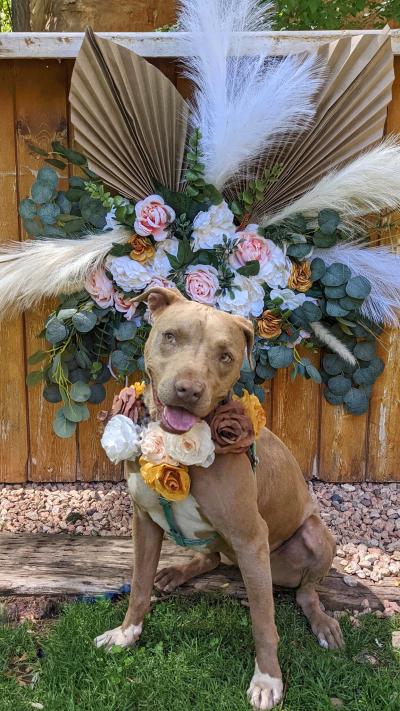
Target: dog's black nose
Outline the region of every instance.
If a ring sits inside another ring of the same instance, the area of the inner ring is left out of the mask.
[[[197,402],[200,398],[204,390],[204,384],[198,381],[194,381],[187,379],[182,379],[175,382],[175,389],[178,397],[184,401],[188,403],[193,403]]]

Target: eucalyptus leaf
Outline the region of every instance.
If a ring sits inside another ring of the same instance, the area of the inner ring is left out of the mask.
[[[79,403],[73,402],[64,405],[64,407],[60,410],[63,414],[66,419],[70,421],[75,423],[85,421],[89,419],[90,414],[86,404]]]
[[[303,244],[304,243],[298,244],[292,244],[288,246],[287,253],[288,255],[295,258],[295,259],[302,260],[311,255],[313,250],[313,247],[307,243]]]
[[[48,203],[50,204],[45,204],[40,206],[38,210],[38,215],[41,220],[45,224],[51,225],[55,223],[60,213],[60,208],[57,204],[53,203]]]
[[[346,287],[344,283],[343,285],[337,286],[326,286],[324,290],[324,291],[326,298],[331,299],[340,299],[344,297],[346,297]]]
[[[68,331],[64,323],[60,319],[53,317],[47,324],[45,332],[45,336],[47,341],[54,345],[64,340],[68,336]]]
[[[332,376],[340,374],[343,372],[343,362],[338,355],[334,354],[325,354],[323,357],[323,365],[324,369],[328,374]]]
[[[346,316],[349,312],[341,306],[339,300],[328,300],[326,304],[326,313],[330,316],[334,318]]]
[[[48,203],[52,198],[53,194],[53,190],[52,186],[45,182],[37,181],[32,184],[31,191],[32,200],[36,203],[41,204]]]
[[[56,412],[53,421],[53,430],[59,437],[64,438],[69,438],[75,433],[76,429],[76,422],[70,420],[65,417],[64,412],[64,408],[62,408]]]
[[[324,248],[322,249],[328,248],[334,246],[337,242],[336,234],[334,233],[329,235],[324,233],[320,231],[314,232],[313,239],[314,245],[319,248]]]
[[[97,322],[97,318],[96,314],[91,311],[80,311],[72,316],[72,322],[77,331],[81,333],[87,333],[91,331],[95,327]]]
[[[349,311],[353,311],[354,310],[359,309],[362,304],[362,301],[353,299],[348,296],[344,296],[346,297],[340,298],[339,302],[342,307],[343,308]]]
[[[114,350],[111,356],[111,364],[112,368],[114,368],[119,371],[125,371],[129,368],[131,359],[120,350]]]
[[[43,234],[43,227],[42,223],[36,220],[32,219],[25,219],[24,217],[23,221],[24,227],[28,234],[31,236],[37,237]]]
[[[358,415],[363,414],[368,411],[369,399],[367,394],[364,390],[355,388],[351,388],[344,397],[344,403],[348,412],[351,414]]]
[[[62,321],[72,318],[73,315],[77,313],[77,309],[75,308],[61,308],[57,313],[57,318]]]
[[[375,342],[359,342],[355,347],[353,352],[356,358],[366,361],[370,361],[374,359],[376,349]]]
[[[351,379],[347,378],[342,375],[338,375],[329,379],[327,384],[329,389],[333,394],[338,395],[345,395],[351,387]]]
[[[256,374],[265,381],[268,380],[272,379],[275,375],[277,370],[270,365],[269,364],[263,365],[260,362],[256,367]]]
[[[123,321],[114,332],[115,337],[119,341],[130,341],[135,335],[137,331],[137,327],[133,322],[129,321]]]
[[[71,383],[74,383],[80,381],[87,383],[90,381],[91,377],[90,372],[88,369],[80,368],[76,368],[69,373],[69,379]]]
[[[26,382],[27,386],[32,386],[42,382],[44,375],[43,369],[38,371],[31,371],[26,377]]]
[[[340,286],[344,284],[349,280],[351,276],[351,272],[347,265],[337,262],[335,262],[328,267],[324,275],[321,279],[321,282],[326,286],[335,287]]]
[[[101,371],[97,374],[95,379],[96,383],[101,384],[108,382],[112,377],[111,373],[107,365],[102,365],[102,367]]]
[[[19,209],[19,213],[22,218],[27,219],[31,219],[35,217],[37,212],[36,208],[36,204],[30,198],[26,198],[20,202]]]
[[[369,281],[365,278],[361,276],[356,276],[351,278],[350,278],[346,286],[346,291],[349,296],[355,299],[363,300],[370,294],[371,290],[371,285]]]
[[[39,169],[37,176],[37,180],[41,182],[48,183],[51,187],[53,191],[58,185],[58,177],[56,173],[53,168],[45,166]]]
[[[335,232],[340,222],[340,218],[339,214],[335,211],[330,209],[324,209],[319,212],[318,221],[319,227],[322,233],[326,235],[333,235]]]
[[[237,269],[237,272],[242,275],[247,277],[251,276],[255,276],[259,273],[260,269],[260,262],[257,260],[252,260],[250,261],[249,261],[243,266]]]
[[[332,392],[326,387],[324,389],[324,396],[328,403],[335,406],[339,405],[343,403],[344,395],[339,395],[335,394]]]
[[[43,396],[45,400],[53,404],[57,403],[62,401],[60,390],[57,384],[51,384],[46,386],[43,390]]]
[[[284,368],[289,366],[293,362],[294,356],[293,349],[283,346],[273,346],[268,351],[268,356],[270,364],[273,368]]]
[[[312,380],[318,384],[320,384],[322,381],[321,375],[317,368],[312,364],[308,362],[305,366],[305,369],[307,373]]]
[[[311,261],[311,277],[314,282],[320,280],[323,275],[324,275],[326,270],[326,266],[324,262],[321,258],[317,257]]]
[[[106,395],[106,391],[103,385],[97,383],[92,385],[90,389],[91,391],[90,396],[88,401],[93,404],[99,404],[105,399]]]
[[[71,397],[74,401],[79,403],[86,402],[90,397],[91,393],[91,389],[89,385],[82,381],[77,380],[71,387],[70,392]]]
[[[322,312],[320,308],[314,302],[310,301],[305,301],[302,306],[302,310],[306,317],[309,322],[319,321],[322,317]]]
[[[28,359],[28,363],[31,365],[35,365],[42,361],[48,357],[48,353],[49,352],[40,350],[32,354]]]

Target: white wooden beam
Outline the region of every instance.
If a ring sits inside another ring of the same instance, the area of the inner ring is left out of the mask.
[[[83,39],[84,33],[56,33],[45,32],[41,33],[0,33],[0,58],[7,59],[30,58],[59,59],[76,57]],[[244,33],[243,54],[250,55],[266,54],[271,56],[284,55],[290,53],[315,50],[320,45],[345,36],[353,36],[361,34],[379,34],[377,30],[342,30],[344,31],[276,32]],[[182,33],[174,32],[153,32],[151,33],[97,33],[101,36],[114,41],[146,57],[178,57],[187,55],[187,48],[182,47]],[[392,48],[394,55],[400,55],[400,30],[390,30]]]

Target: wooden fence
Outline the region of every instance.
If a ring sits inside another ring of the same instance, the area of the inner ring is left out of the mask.
[[[399,444],[400,422],[400,336],[387,330],[378,348],[387,368],[375,384],[368,414],[360,416],[345,415],[341,410],[326,403],[318,386],[299,378],[292,384],[287,371],[281,371],[267,387],[266,408],[269,426],[291,449],[298,460],[306,477],[316,476],[325,481],[400,481]],[[73,63],[83,37],[79,34],[47,34],[12,34],[0,36],[0,241],[25,238],[17,210],[18,201],[28,195],[35,171],[41,166],[39,157],[31,154],[28,147],[31,142],[48,149],[52,140],[71,143],[71,129],[67,97]],[[99,444],[99,426],[94,416],[80,427],[76,439],[60,440],[52,432],[53,407],[42,400],[40,385],[28,390],[25,385],[27,355],[41,347],[37,338],[47,306],[39,311],[0,324],[0,481],[11,482],[39,481],[43,482],[117,480],[123,477],[121,469],[113,467],[105,458]],[[175,34],[150,34],[113,34],[115,39],[147,57],[165,72],[185,95],[189,89],[185,81],[179,78],[173,58],[179,56],[179,37]],[[344,33],[294,33],[266,33],[249,36],[248,45],[251,54],[266,48],[271,55],[303,50],[338,37]],[[387,132],[400,132],[400,33],[392,30],[392,45],[395,56],[396,78],[387,120]],[[109,400],[114,392],[110,386]]]

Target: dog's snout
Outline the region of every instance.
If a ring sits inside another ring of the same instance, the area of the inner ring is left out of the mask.
[[[175,384],[175,388],[177,396],[183,401],[190,403],[196,403],[201,397],[204,391],[204,384],[199,381],[186,379],[178,379]]]

